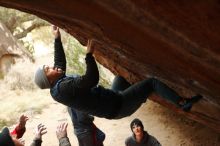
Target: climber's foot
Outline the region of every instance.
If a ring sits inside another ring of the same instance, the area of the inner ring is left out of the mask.
[[[184,101],[181,105],[182,110],[186,111],[190,111],[191,107],[192,109],[193,104],[199,101],[202,97],[201,95],[197,95],[195,96],[191,97],[193,98],[185,99]]]

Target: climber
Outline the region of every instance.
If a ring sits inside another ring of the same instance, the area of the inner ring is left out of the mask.
[[[39,88],[44,89],[50,89],[50,92],[53,99],[63,104],[88,114],[99,117],[103,117],[109,119],[118,119],[129,116],[135,112],[146,100],[149,95],[154,92],[158,94],[162,97],[176,105],[177,107],[181,108],[185,111],[189,111],[191,108],[193,103],[197,102],[202,96],[198,95],[191,98],[182,98],[174,91],[166,85],[158,80],[153,78],[147,79],[137,83],[130,85],[124,78],[120,76],[116,76],[111,89],[107,89],[101,86],[97,85],[99,80],[99,72],[95,60],[93,56],[94,49],[93,45],[94,41],[89,39],[87,45],[87,53],[85,58],[86,64],[86,72],[83,76],[75,75],[66,75],[66,59],[64,50],[62,44],[61,39],[61,35],[58,27],[53,26],[53,33],[55,37],[54,58],[54,66],[50,67],[46,65],[44,65],[38,68],[35,74],[35,82]]]

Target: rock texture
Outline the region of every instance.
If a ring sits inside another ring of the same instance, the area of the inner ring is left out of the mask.
[[[191,112],[182,112],[171,104],[165,101],[156,95],[149,97],[153,100],[175,111],[212,128],[220,132],[220,31],[220,2],[217,0],[204,1],[206,0],[197,1],[173,0],[168,1],[148,0],[79,0],[43,0],[0,0],[0,5],[6,7],[13,8],[36,15],[64,29],[78,40],[85,45],[88,38],[94,38],[96,41],[95,45],[96,49],[95,55],[98,62],[99,62],[116,74],[119,74],[125,77],[131,82],[135,82],[142,79],[150,77],[154,77],[166,83],[183,96],[188,97],[198,93],[204,96],[202,100],[194,106]]]

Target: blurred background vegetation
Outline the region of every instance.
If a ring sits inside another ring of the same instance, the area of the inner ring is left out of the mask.
[[[21,114],[27,114],[30,118],[34,114],[41,113],[42,109],[47,107],[52,102],[48,90],[39,90],[35,85],[33,81],[34,72],[37,67],[37,62],[46,63],[53,61],[53,44],[54,40],[53,36],[51,32],[51,24],[35,16],[15,10],[6,8],[0,7],[0,20],[10,31],[12,35],[16,38],[18,42],[24,46],[26,50],[30,53],[32,58],[33,58],[33,62],[25,60],[16,62],[10,69],[6,75],[0,79],[0,85],[1,93],[0,100],[1,104],[0,109],[0,128],[14,124]],[[67,73],[70,74],[74,73],[81,75],[85,73],[85,63],[84,58],[86,49],[74,38],[68,34],[61,30],[62,40],[66,55],[67,61]],[[111,72],[107,70],[99,64],[98,65],[100,73],[100,84],[106,87],[110,87],[110,80],[112,80],[113,76]],[[41,43],[41,49],[50,50],[48,54],[40,56],[36,56],[36,52],[39,52],[38,48]]]

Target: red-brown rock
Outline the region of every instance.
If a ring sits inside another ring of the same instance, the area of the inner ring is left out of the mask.
[[[195,105],[191,112],[187,113],[181,111],[157,96],[151,96],[151,99],[175,111],[212,128],[220,132],[220,35],[220,2],[216,0],[206,1],[197,1],[173,0],[169,1],[147,0],[137,0],[133,1],[125,0],[51,0],[0,0],[0,5],[16,9],[34,14],[64,29],[79,40],[84,45],[89,37],[97,40],[95,45],[96,49],[96,60],[115,73],[120,74],[125,77],[131,82],[150,77],[155,77],[166,83],[182,95],[187,97],[198,93],[205,97],[199,103]]]

